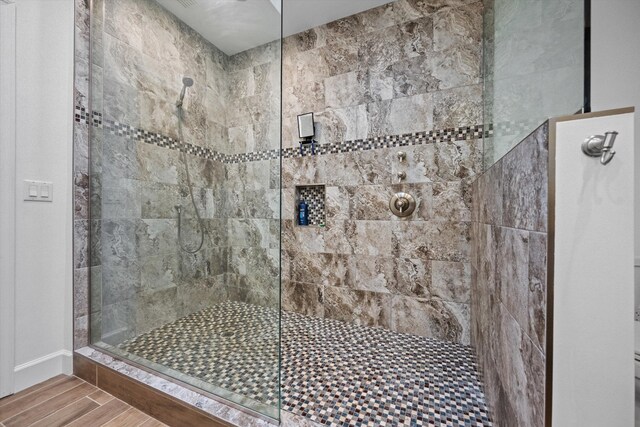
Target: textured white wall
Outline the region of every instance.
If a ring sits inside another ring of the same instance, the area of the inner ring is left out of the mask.
[[[14,165],[15,153],[15,4],[0,1],[0,207],[0,259],[0,397],[13,393],[14,387],[13,377],[14,363],[14,274],[15,260],[14,245],[15,229],[14,225],[15,211],[14,207],[15,177]]]
[[[72,332],[71,318],[72,248],[72,190],[73,84],[74,9],[73,0],[21,0],[16,3],[16,201],[15,350],[15,389],[19,390],[61,372],[69,372],[71,366]],[[54,182],[53,203],[22,202],[22,182],[25,178]]]
[[[556,126],[556,192],[555,225],[553,355],[553,426],[572,427],[632,426],[634,412],[634,332],[631,314],[633,310],[633,235],[629,232],[633,228],[634,114],[626,114],[561,122]],[[601,166],[598,159],[586,157],[579,147],[586,136],[602,133],[608,130],[619,131],[615,147],[617,154],[608,166]]]

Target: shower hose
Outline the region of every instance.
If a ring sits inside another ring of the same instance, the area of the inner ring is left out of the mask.
[[[204,241],[204,230],[200,213],[195,201],[190,175],[188,160],[185,152],[181,150],[181,157],[185,166],[188,188],[191,201],[194,208],[198,223],[200,234],[200,238],[199,243],[196,249],[188,248],[182,241],[182,211],[181,206],[177,206],[178,214],[178,240],[180,248],[184,251],[190,254],[195,254],[202,248]],[[178,106],[178,129],[180,141],[184,141],[182,126],[183,116],[183,111],[182,106]]]

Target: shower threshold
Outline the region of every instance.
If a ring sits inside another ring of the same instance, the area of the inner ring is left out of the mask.
[[[280,398],[282,410],[306,419],[309,425],[354,426],[492,426],[475,358],[470,347],[449,342],[286,312],[282,312],[280,335],[278,310],[239,302],[226,302],[209,307],[120,344],[118,350],[156,366],[162,366],[228,393],[225,398],[240,396],[261,406],[277,408]],[[281,366],[282,388],[278,389],[278,362]],[[282,358],[279,362],[278,343],[282,339]]]

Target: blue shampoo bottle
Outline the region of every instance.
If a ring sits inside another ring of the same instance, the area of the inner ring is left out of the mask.
[[[299,225],[303,226],[307,226],[309,223],[309,221],[308,206],[304,200],[302,200],[299,205],[299,216],[298,221]]]

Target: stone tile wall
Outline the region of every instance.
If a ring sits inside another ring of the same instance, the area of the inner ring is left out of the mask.
[[[228,259],[227,264],[227,290],[231,299],[276,308],[280,306],[280,159],[276,156],[267,156],[264,160],[225,162],[225,173],[223,209],[227,218]],[[228,130],[227,146],[221,149],[226,154],[263,153],[280,149],[281,44],[279,40],[230,56],[227,61],[229,96],[226,109]]]
[[[78,296],[88,287],[89,262],[83,255],[92,246],[93,308],[103,306],[106,310],[94,313],[97,336],[114,334],[114,342],[171,320],[210,303],[228,299],[271,305],[279,304],[279,265],[282,261],[284,309],[463,342],[469,341],[469,258],[470,184],[480,169],[481,141],[468,136],[406,147],[407,161],[399,162],[396,148],[383,148],[306,157],[288,156],[282,159],[284,222],[280,223],[280,158],[261,154],[280,147],[280,45],[274,42],[228,58],[152,1],[117,0],[103,4],[96,0],[92,25],[93,60],[92,69],[93,110],[103,112],[103,117],[175,139],[179,136],[173,104],[181,88],[181,76],[190,75],[196,81],[185,97],[185,141],[230,156],[257,152],[259,161],[221,161],[188,154],[198,203],[204,213],[207,232],[205,250],[194,256],[177,251],[176,203],[191,210],[180,151],[139,142],[92,127],[92,173],[77,179],[93,196],[91,219],[77,217]],[[286,38],[283,47],[283,147],[297,148],[295,115],[310,111],[316,114],[319,143],[325,143],[478,125],[481,121],[481,69],[482,1],[451,1],[402,0]],[[324,229],[295,227],[294,185],[319,184],[327,185],[327,223]],[[388,211],[388,198],[400,189],[418,196],[419,208],[409,220],[397,220]],[[185,241],[198,241],[194,221],[187,222]],[[402,184],[394,177],[402,170],[409,176]],[[79,310],[78,325],[89,318]],[[284,230],[280,261],[280,226]],[[92,242],[86,237],[92,224]]]
[[[89,308],[88,294],[92,296],[92,329],[96,340],[120,331],[114,342],[198,309],[223,293],[215,289],[224,285],[227,258],[226,241],[226,220],[213,213],[214,206],[222,207],[221,194],[216,189],[225,179],[224,165],[189,155],[197,200],[203,212],[207,233],[205,250],[194,257],[175,251],[176,229],[174,205],[180,202],[191,216],[184,168],[177,151],[136,143],[95,127],[91,128],[91,168],[88,159],[89,125],[83,121],[75,120],[75,254],[75,292],[74,326],[77,348],[88,344]],[[177,138],[177,129],[171,103],[178,97],[181,75],[193,75],[197,83],[186,98],[185,136],[196,145],[226,146],[225,83],[225,55],[203,41],[188,27],[166,13],[154,2],[113,1],[105,3],[95,0],[91,22],[88,1],[76,1],[76,107],[89,112],[89,43],[92,43],[91,85],[93,109],[112,119]],[[169,59],[158,48],[160,41],[171,41]],[[155,31],[151,35],[143,33],[142,24]],[[184,237],[191,242],[198,241],[193,233]],[[194,230],[194,222],[190,221],[184,231]],[[213,100],[222,101],[222,105],[210,105]]]
[[[500,426],[542,426],[544,422],[544,405],[546,353],[547,262],[548,212],[548,125],[546,122],[497,162],[472,185],[472,237],[471,337],[484,375],[485,390],[494,423]]]
[[[89,257],[90,202],[89,153],[89,124],[76,121],[74,125],[74,147],[73,151],[74,177],[74,206],[73,227],[74,231],[73,258],[74,277],[73,308],[74,350],[85,346],[89,343],[89,329],[91,305],[89,299],[90,276],[93,270],[90,266]],[[77,107],[89,109],[89,77],[90,25],[89,0],[74,0],[75,10],[75,44],[74,102]]]
[[[94,315],[92,330],[95,339],[115,344],[209,305],[229,299],[272,305],[279,305],[279,169],[272,173],[271,161],[229,164],[203,156],[182,153],[177,149],[138,141],[130,135],[107,130],[107,120],[179,141],[175,104],[182,87],[182,76],[191,76],[195,82],[185,96],[183,136],[184,142],[223,154],[237,154],[279,147],[280,43],[276,42],[231,57],[227,56],[153,1],[118,0],[104,3],[95,0],[92,24],[92,110],[101,113],[102,126],[91,126],[91,182],[93,230],[86,239],[91,240],[93,273],[91,279]],[[204,248],[196,254],[188,254],[177,247],[178,231],[176,205],[181,205],[186,218],[182,228],[183,242],[192,248],[199,242],[198,225],[189,195],[183,155],[187,156],[196,200],[205,228]]]
[[[91,234],[93,251],[91,258],[95,271],[91,279],[95,310],[92,328],[94,339],[114,344],[186,315],[225,298],[227,277],[227,216],[223,208],[226,173],[225,165],[219,161],[144,142],[94,125],[91,129],[92,158],[91,192],[93,199],[91,216],[96,226]],[[192,76],[195,85],[187,90],[184,106],[183,140],[195,146],[220,151],[227,145],[227,56],[152,0],[94,2],[92,68],[93,111],[102,112],[103,125],[110,120],[180,141],[175,104],[182,88],[182,76]],[[193,255],[179,249],[176,204],[183,208],[182,240],[186,247],[195,248],[199,241],[199,225],[191,202],[183,155],[189,164],[196,205],[199,209],[205,234],[203,249]]]
[[[316,114],[318,142],[325,142],[391,135],[481,123],[481,78],[482,1],[464,0],[400,0],[288,37],[284,43],[283,70],[283,147],[297,146],[296,115],[312,111]]]
[[[283,159],[283,309],[292,311],[459,342],[469,343],[470,237],[470,184],[481,170],[481,141],[475,138],[418,145]],[[462,1],[449,2],[401,0],[285,38],[283,48],[283,147],[298,147],[296,115],[314,111],[318,143],[370,138],[480,124],[481,120],[481,73],[482,2]],[[298,227],[295,222],[295,185],[326,184],[326,227]],[[389,211],[389,199],[397,191],[407,191],[419,200],[416,212],[409,218],[400,220]],[[398,160],[398,150],[407,153],[406,161]],[[400,181],[396,174],[405,171],[408,179]]]

